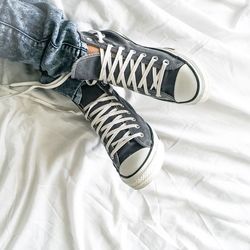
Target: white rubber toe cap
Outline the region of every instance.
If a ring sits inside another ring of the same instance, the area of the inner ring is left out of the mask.
[[[119,170],[121,176],[127,177],[133,175],[143,164],[147,158],[149,154],[150,150],[150,148],[144,148],[139,150],[130,156],[123,162],[122,163]]]
[[[189,67],[189,66],[185,64],[180,69],[177,75],[176,82],[175,81],[174,97],[177,103],[178,102],[187,102],[194,98],[195,95],[197,91],[198,85],[198,84],[197,80],[193,72]]]

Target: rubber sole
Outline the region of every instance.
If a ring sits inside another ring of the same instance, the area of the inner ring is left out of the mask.
[[[160,170],[162,166],[164,159],[164,148],[163,144],[159,139],[154,130],[153,132],[153,136],[154,144],[149,156],[146,161],[141,168],[136,174],[129,178],[125,178],[121,177],[122,180],[128,185],[136,190],[141,189],[148,185],[154,178]]]

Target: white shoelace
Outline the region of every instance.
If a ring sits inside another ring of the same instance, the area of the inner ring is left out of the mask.
[[[61,85],[70,77],[70,73],[66,74],[64,74],[52,82],[48,84],[43,84],[38,81],[32,81],[24,82],[14,83],[7,85],[1,85],[0,87],[10,94],[0,96],[0,99],[3,99],[12,97],[21,96],[26,97],[45,106],[57,111],[62,111],[62,109],[60,109],[56,108],[59,106],[52,104],[48,103],[48,102],[34,96],[30,95],[25,95],[28,93],[32,90],[37,88],[48,89],[52,89],[57,87]],[[26,86],[30,86],[29,88],[24,91],[20,92],[9,87],[24,87]],[[72,110],[63,110],[70,113],[79,114],[83,113],[81,111],[77,112]]]
[[[110,144],[114,149],[110,152],[110,157],[113,159],[116,152],[131,140],[137,137],[141,137],[145,136],[141,132],[133,134],[130,134],[129,128],[139,128],[139,125],[134,123],[126,124],[126,121],[135,121],[135,118],[131,117],[123,117],[122,114],[129,113],[128,111],[123,109],[119,110],[115,107],[120,106],[124,106],[117,101],[116,97],[112,96],[109,96],[105,93],[96,100],[87,105],[84,109],[85,118],[89,119],[95,116],[91,122],[91,126],[96,132],[99,136],[99,132],[102,133],[100,137],[103,144],[107,144],[104,146],[109,153]],[[119,139],[115,140],[116,137],[120,132],[125,130],[129,130]],[[95,110],[95,106],[99,103],[108,101],[112,101],[98,107]],[[111,121],[104,125],[104,124],[109,118],[115,116],[115,118]],[[120,123],[121,125],[114,129],[113,126]],[[107,143],[103,143],[105,139],[108,139]]]
[[[124,48],[120,46],[112,63],[112,55],[115,55],[111,50],[113,45],[108,44],[106,51],[100,47],[100,55],[102,67],[100,72],[99,79],[105,82],[111,82],[114,86],[121,83],[124,88],[128,88],[131,86],[134,91],[138,92],[138,88],[139,89],[143,88],[145,94],[150,96],[147,79],[148,74],[152,71],[153,82],[151,85],[150,90],[156,89],[156,97],[161,97],[161,88],[164,75],[167,65],[168,67],[169,62],[167,59],[163,60],[162,65],[157,74],[157,71],[156,67],[154,67],[154,63],[158,60],[158,56],[153,56],[149,62],[147,66],[142,62],[143,58],[147,55],[142,52],[136,60],[131,57],[137,52],[131,49],[126,58],[123,58],[122,53]],[[104,35],[99,31],[90,31],[97,36],[100,43],[104,43],[103,42]],[[136,72],[140,66],[141,68],[142,76],[139,82],[137,82],[136,77]],[[128,67],[130,68],[130,73],[127,82],[125,76],[125,72]],[[119,73],[116,80],[114,73],[117,67],[119,69]],[[96,84],[96,80],[92,82],[88,81],[88,84]],[[169,96],[170,100],[174,97]]]
[[[18,94],[8,95],[11,96],[19,96],[27,94],[27,93],[36,88],[49,89],[53,89],[60,86],[61,85],[70,77],[71,73],[67,73],[69,74],[62,74],[60,77],[48,84],[43,84],[37,81],[22,82],[18,83],[13,83],[7,86],[12,87],[19,87],[30,86],[28,89],[22,92],[16,93]]]

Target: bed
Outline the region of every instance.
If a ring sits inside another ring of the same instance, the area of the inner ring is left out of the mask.
[[[7,88],[10,83],[38,79],[37,73],[20,64],[0,59],[0,246],[0,250],[31,250],[35,249],[58,250],[75,249],[132,250],[250,250],[250,62],[250,6],[248,1],[238,0],[167,0],[109,1],[95,0],[55,0],[55,4],[64,11],[67,17],[77,22],[80,30],[97,29],[113,29],[125,34],[137,42],[145,45],[174,48],[194,60],[203,70],[210,85],[210,99],[205,103],[197,105],[179,105],[161,102],[133,93],[118,89],[119,93],[126,98],[157,132],[165,147],[164,164],[157,178],[146,188],[138,191],[130,189],[120,180],[102,145],[76,106],[67,98],[51,90],[35,90],[24,96],[9,96],[23,90]]]

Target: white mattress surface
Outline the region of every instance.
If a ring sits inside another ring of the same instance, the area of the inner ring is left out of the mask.
[[[27,250],[39,249],[54,250],[78,249],[163,250],[250,250],[250,64],[250,6],[248,1],[242,0],[170,0],[107,1],[97,0],[58,0],[54,2],[64,10],[67,17],[77,22],[80,30],[97,29],[113,29],[123,33],[139,43],[152,46],[174,48],[192,59],[201,66],[210,85],[211,93],[209,101],[195,106],[166,103],[119,89],[119,91],[151,125],[157,132],[165,147],[165,158],[163,167],[157,178],[145,189],[138,191],[133,190],[122,183],[98,138],[77,108],[69,99],[51,90],[35,90],[25,96],[7,96],[23,89],[17,88],[11,91],[7,88],[9,83],[37,79],[37,74],[29,71],[22,65],[4,60],[0,62],[0,249]]]

